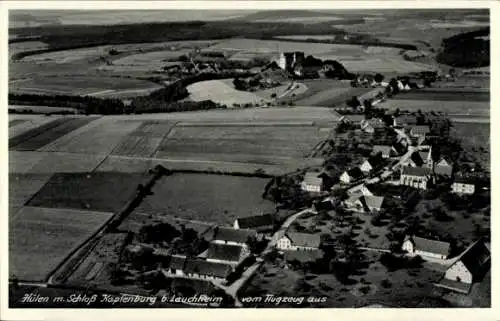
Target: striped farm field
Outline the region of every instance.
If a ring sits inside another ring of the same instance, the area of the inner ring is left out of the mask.
[[[49,116],[26,114],[28,115],[16,114],[9,114],[9,121],[15,122],[13,126],[9,126],[9,139],[20,135],[33,129],[37,127],[45,124],[57,119],[62,118],[62,116],[54,115]]]
[[[71,251],[79,245],[111,217],[112,213],[35,207],[23,207],[11,221],[9,225],[9,276],[14,276],[21,280],[42,281],[46,279],[48,275]]]
[[[109,154],[120,141],[124,137],[137,128],[142,123],[136,122],[106,121],[106,120],[84,131],[80,132],[75,135],[69,135],[57,141],[43,149],[45,151],[55,151],[71,153],[94,154]]]
[[[155,152],[163,139],[163,137],[167,135],[175,125],[175,123],[171,122],[145,121],[128,135],[123,138],[116,146],[111,153],[114,155],[131,156],[144,157],[151,157]]]
[[[83,126],[99,117],[69,118],[60,118],[24,133],[16,137],[9,139],[9,148],[13,150],[23,151],[36,150],[82,126]]]
[[[150,157],[154,154],[161,142],[163,138],[157,138],[142,136],[129,135],[123,139],[120,143],[118,143],[111,153],[113,155],[131,156],[144,157]]]

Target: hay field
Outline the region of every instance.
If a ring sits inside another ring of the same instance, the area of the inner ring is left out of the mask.
[[[28,51],[47,49],[48,45],[45,43],[38,41],[24,41],[26,42],[22,42],[12,43],[8,45],[8,50],[9,58],[12,58],[12,56],[18,53]]]
[[[51,176],[49,180],[34,196],[26,205],[33,206],[55,208],[68,208],[92,211],[97,211],[114,212],[120,210],[135,195],[137,186],[145,180],[146,174],[139,174],[105,173],[101,172],[99,173],[57,173]]]
[[[265,53],[277,53],[278,47],[281,52],[288,51],[303,51],[309,54],[314,54],[330,52],[339,49],[337,50],[344,49],[359,50],[360,46],[352,45],[327,44],[319,43],[308,43],[272,40],[243,39],[235,38],[222,41],[215,45],[209,47],[209,49],[218,50],[235,50]]]
[[[127,78],[110,77],[99,75],[94,76],[68,76],[46,77],[35,77],[23,82],[10,83],[9,91],[15,93],[46,94],[59,94],[82,95],[96,95],[103,92],[137,89],[158,89],[160,86],[151,82],[142,80]]]
[[[42,173],[33,174],[9,173],[9,221],[13,220],[17,214],[14,209],[20,209],[38,190],[44,186],[44,185],[49,179],[51,175]]]
[[[305,157],[314,146],[327,136],[315,126],[289,126],[285,125],[279,126],[248,126],[219,124],[215,126],[178,126],[173,129],[170,134],[161,144],[154,158],[176,158],[229,161],[265,164],[274,164]]]
[[[275,206],[272,202],[262,199],[261,196],[268,181],[267,179],[203,174],[176,174],[164,177],[153,186],[153,194],[146,197],[136,210],[137,212],[150,213],[155,213],[188,219],[192,219],[229,225],[238,217],[260,214],[264,212],[275,212]]]
[[[187,89],[190,94],[189,99],[196,101],[211,100],[217,103],[223,104],[231,107],[235,104],[245,104],[249,103],[254,104],[263,104],[267,101],[254,93],[236,90],[232,85],[228,85],[225,81],[217,80],[211,80],[194,83],[188,86]]]
[[[402,110],[416,111],[420,109],[423,112],[431,112],[431,111],[447,113],[451,116],[472,116],[488,118],[490,117],[490,106],[489,102],[459,101],[452,101],[432,100],[432,97],[426,100],[398,99],[398,95],[393,99],[389,99],[382,104],[384,108],[394,110],[398,108]],[[460,96],[457,96],[459,100]]]
[[[23,207],[9,225],[9,276],[15,276],[20,280],[43,281],[48,275],[72,249],[78,246],[111,217],[112,213],[53,209],[37,207]]]

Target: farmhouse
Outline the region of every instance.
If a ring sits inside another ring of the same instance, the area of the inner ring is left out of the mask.
[[[400,184],[403,185],[412,187],[426,190],[431,177],[431,172],[429,168],[425,167],[415,167],[403,166],[400,179]]]
[[[340,181],[347,184],[358,180],[362,178],[363,177],[363,173],[359,167],[355,167],[351,169],[342,173],[340,177]]]
[[[347,194],[352,196],[353,195],[359,194],[360,195],[373,195],[373,194],[368,188],[365,184],[364,184],[353,187],[347,190]]]
[[[374,145],[372,149],[372,153],[370,154],[375,155],[380,154],[382,158],[388,158],[394,155],[395,151],[393,147],[389,145]]]
[[[360,166],[361,171],[366,175],[375,170],[379,170],[384,165],[384,161],[380,154],[378,154],[370,157],[365,160]]]
[[[319,177],[319,173],[315,172],[306,172],[305,176],[302,182],[301,183],[301,189],[308,192],[321,192],[323,189],[323,179]]]
[[[489,267],[491,253],[482,239],[480,239],[473,244],[461,254],[458,260],[449,267],[445,273],[444,279],[441,281],[441,285],[450,289],[465,293],[467,293],[470,289],[471,284],[480,280]]]
[[[214,230],[214,235],[212,241],[213,243],[222,244],[232,245],[247,246],[247,242],[249,238],[256,238],[257,234],[255,230],[243,229],[236,229],[225,227],[215,227]]]
[[[361,128],[364,132],[371,133],[375,133],[376,130],[379,129],[385,128],[385,124],[384,123],[381,119],[377,118],[373,118],[375,119],[365,120],[361,120],[360,124]]]
[[[457,175],[454,179],[452,184],[451,187],[453,193],[460,194],[474,194],[475,192],[475,185],[476,187],[475,179],[472,177],[461,175]]]
[[[402,245],[402,249],[410,254],[423,256],[424,257],[434,258],[441,259],[446,259],[449,253],[450,249],[450,244],[446,242],[436,241],[414,236],[406,236]]]
[[[184,266],[186,262],[186,258],[185,256],[177,255],[172,255],[168,264],[164,265],[163,268],[167,273],[172,274],[178,276],[184,276]]]
[[[259,215],[239,218],[234,221],[233,227],[236,229],[253,229],[259,232],[269,231],[273,230],[274,224],[274,218],[272,214],[262,214],[264,215]]]
[[[220,263],[207,261],[199,259],[187,259],[185,263],[184,269],[184,273],[187,277],[203,279],[219,280],[221,281],[226,279],[234,271],[231,265]]]
[[[453,170],[452,162],[444,158],[441,158],[434,166],[434,173],[437,175],[451,177]]]
[[[430,133],[430,129],[429,126],[425,125],[417,125],[411,127],[409,132],[410,136],[415,137],[424,137]]]
[[[250,253],[247,246],[231,245],[225,244],[211,243],[209,246],[206,259],[207,261],[221,263],[236,265],[243,261],[247,257],[251,254]]]
[[[377,196],[371,195],[361,195],[351,195],[348,199],[344,201],[344,205],[350,210],[358,212],[363,212],[374,213],[380,211],[383,207],[384,201],[384,197]]]
[[[317,250],[320,244],[320,236],[317,234],[300,233],[292,232],[288,232],[282,237],[278,241],[276,245],[278,249],[283,250],[305,250],[303,251],[312,250]]]
[[[403,115],[394,118],[394,126],[397,127],[405,127],[411,125],[416,125],[417,123],[417,117],[415,116],[407,115]]]

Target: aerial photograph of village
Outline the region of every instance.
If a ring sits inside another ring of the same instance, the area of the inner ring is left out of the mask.
[[[234,10],[8,10],[8,304],[10,308],[491,308],[490,81],[490,9],[416,9]]]

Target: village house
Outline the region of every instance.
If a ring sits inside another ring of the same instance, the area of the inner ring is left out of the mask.
[[[344,183],[348,184],[363,178],[363,173],[359,167],[355,167],[351,169],[342,173],[339,179],[340,179],[341,182]]]
[[[214,235],[212,241],[213,243],[222,244],[243,246],[247,246],[247,241],[251,238],[257,238],[257,233],[255,230],[243,229],[235,229],[227,227],[214,227]]]
[[[372,119],[367,120],[365,119],[360,121],[360,126],[363,131],[369,133],[375,133],[376,130],[385,128],[385,124],[384,124],[383,120],[382,120],[378,118],[374,118]]]
[[[365,184],[361,184],[363,185],[358,185],[347,190],[347,194],[350,196],[355,195],[373,195],[373,194],[368,188]]]
[[[450,244],[446,242],[431,240],[415,236],[406,236],[402,245],[402,250],[410,254],[415,255],[419,255],[423,257],[426,257],[438,259],[446,259],[449,254],[450,248]]]
[[[373,171],[376,171],[380,169],[384,166],[384,161],[380,154],[379,154],[368,157],[369,158],[365,159],[364,161],[359,167],[364,174],[367,175]]]
[[[400,184],[403,185],[426,190],[431,179],[431,170],[426,167],[414,167],[404,166],[402,169],[400,179]]]
[[[351,196],[343,202],[348,210],[359,212],[375,213],[380,211],[383,207],[384,201],[384,197],[372,195],[361,195],[357,194]]]
[[[430,168],[434,167],[433,166],[432,151],[432,147],[430,147],[428,151],[419,151],[418,153],[423,162],[423,164],[422,166]]]
[[[184,276],[184,266],[186,262],[186,256],[178,255],[171,255],[170,258],[169,262],[163,266],[163,270],[167,273],[177,276]]]
[[[188,277],[202,279],[222,281],[226,280],[233,271],[232,266],[227,264],[222,263],[212,262],[200,259],[187,259],[185,263],[184,270],[184,275]]]
[[[474,243],[460,255],[460,257],[451,266],[450,265],[445,273],[444,279],[440,283],[441,286],[464,293],[468,293],[472,284],[473,283],[479,281],[484,274],[489,269],[491,254],[484,241],[481,239]]]
[[[451,177],[453,171],[453,167],[451,161],[450,161],[445,158],[441,158],[434,166],[434,174],[442,176]]]
[[[417,118],[416,116],[408,115],[401,115],[403,116],[398,116],[394,118],[394,126],[397,127],[404,127],[414,125],[418,124],[417,123]]]
[[[470,195],[475,193],[476,187],[475,179],[474,177],[470,177],[463,175],[457,175],[454,179],[452,184],[451,187],[453,193],[460,194],[466,194]]]
[[[425,137],[430,133],[430,129],[428,125],[417,125],[411,127],[409,132],[410,136],[415,137]]]
[[[396,154],[396,152],[392,146],[388,145],[374,145],[372,149],[372,151],[371,155],[375,155],[380,154],[382,158],[388,158]]]
[[[253,229],[259,232],[263,232],[272,231],[274,227],[274,218],[272,214],[261,214],[263,215],[258,215],[246,217],[238,218],[235,221],[233,225],[234,229]]]
[[[212,262],[229,264],[233,265],[237,265],[250,255],[250,252],[247,246],[233,245],[214,243],[210,243],[207,253],[206,260]]]
[[[320,176],[319,178],[320,173],[316,172],[306,172],[305,176],[302,182],[301,183],[301,189],[308,192],[316,192],[318,193],[324,190],[323,184],[323,180]]]
[[[278,240],[276,247],[281,250],[297,250],[301,251],[314,250],[318,250],[320,243],[320,234],[313,234],[293,232],[288,232]]]

